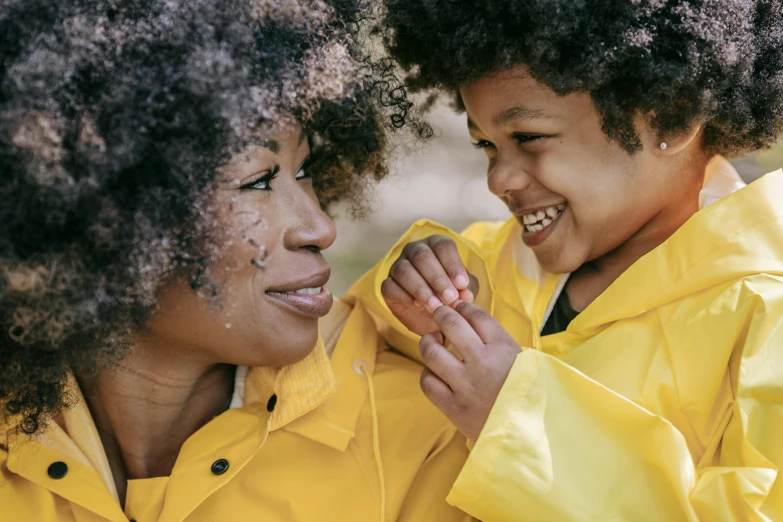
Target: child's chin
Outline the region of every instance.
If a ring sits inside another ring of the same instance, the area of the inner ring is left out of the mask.
[[[535,254],[539,263],[546,272],[552,274],[569,274],[574,272],[584,263],[570,260],[566,256],[555,254],[548,252],[536,252]]]

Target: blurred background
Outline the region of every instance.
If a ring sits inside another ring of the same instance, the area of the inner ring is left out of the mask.
[[[336,243],[325,253],[333,268],[333,273],[329,286],[335,295],[341,296],[353,282],[380,259],[412,223],[420,218],[433,219],[456,230],[461,230],[470,223],[479,220],[506,220],[509,216],[508,210],[497,198],[491,195],[486,185],[486,161],[484,152],[471,147],[464,116],[455,113],[447,105],[439,105],[432,109],[427,118],[434,128],[436,137],[420,150],[410,153],[401,151],[394,156],[393,174],[378,186],[373,196],[372,213],[363,221],[352,220],[338,209],[337,218],[338,237]],[[746,181],[750,182],[764,173],[783,167],[783,146],[755,155],[731,160]]]

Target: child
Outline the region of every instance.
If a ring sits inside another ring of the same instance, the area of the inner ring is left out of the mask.
[[[418,346],[428,368],[421,377],[424,392],[473,442],[472,452],[448,500],[483,521],[609,521],[783,520],[783,288],[783,171],[771,173],[747,187],[722,155],[739,155],[773,145],[783,132],[783,8],[779,0],[690,2],[660,1],[559,2],[548,0],[505,0],[493,2],[387,0],[387,43],[416,86],[455,93],[466,114],[473,145],[487,153],[489,189],[507,204],[514,217],[504,224],[477,223],[460,235],[427,221],[417,223],[382,262],[351,289],[372,313],[389,343],[411,356]]]

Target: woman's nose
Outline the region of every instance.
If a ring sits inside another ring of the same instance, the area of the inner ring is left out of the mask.
[[[290,250],[307,249],[317,252],[324,250],[333,244],[336,238],[336,228],[332,219],[324,212],[315,196],[302,188],[298,197],[292,202],[292,206],[294,219],[288,228],[284,237],[285,247]]]

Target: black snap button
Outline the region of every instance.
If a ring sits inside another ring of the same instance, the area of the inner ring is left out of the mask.
[[[53,479],[62,479],[68,472],[68,466],[63,462],[58,461],[50,465],[47,472],[49,477]]]
[[[269,412],[273,412],[276,406],[277,402],[278,399],[276,394],[273,394],[269,399],[267,405],[267,409]]]
[[[216,475],[220,475],[224,473],[228,470],[229,466],[229,462],[225,459],[217,459],[212,465],[211,469],[212,473]]]

